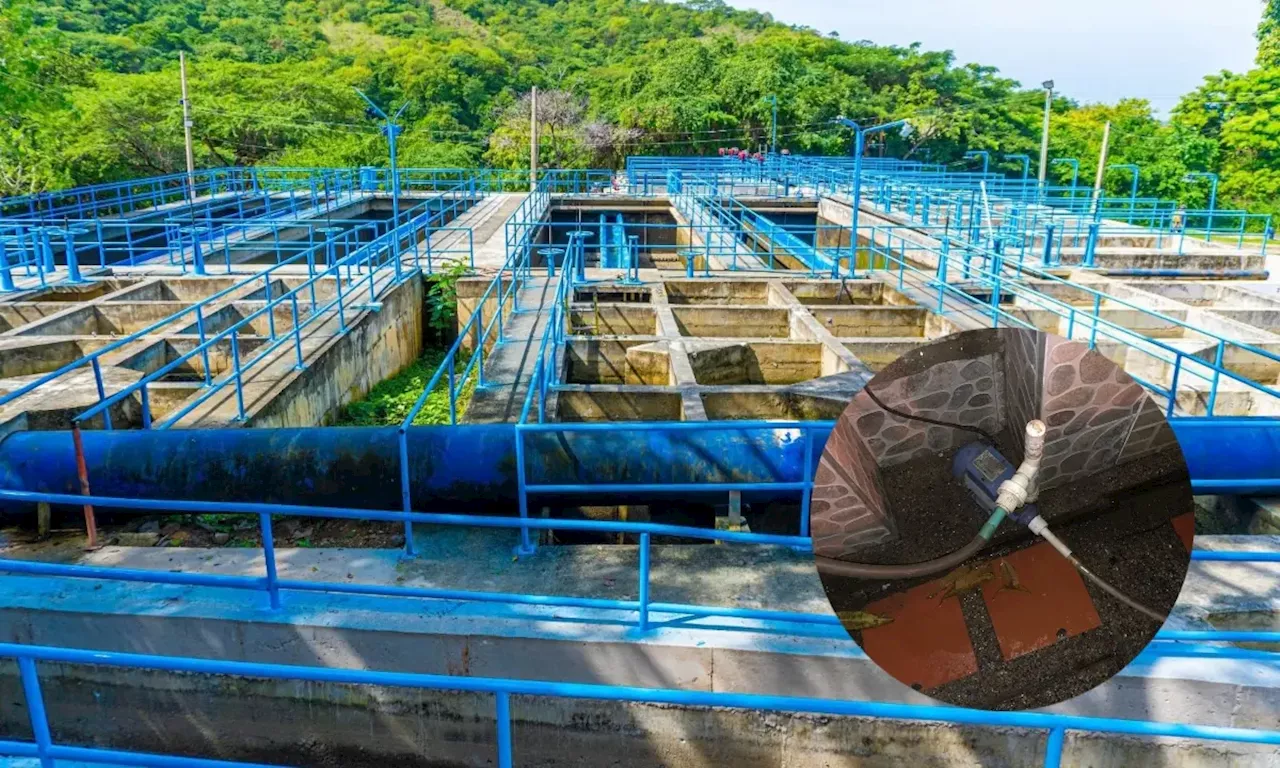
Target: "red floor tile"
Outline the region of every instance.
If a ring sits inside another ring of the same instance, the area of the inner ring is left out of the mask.
[[[1194,513],[1189,512],[1178,516],[1172,519],[1172,523],[1177,533],[1188,552],[1192,551],[1195,527],[1195,522]]]
[[[1059,641],[1099,627],[1101,622],[1080,575],[1068,561],[1047,544],[1040,543],[991,562],[997,577],[983,584],[982,592],[1004,659],[1009,660],[1052,645]],[[1001,560],[1011,568],[1020,588],[1010,588],[1006,569],[1002,567]]]
[[[864,609],[868,612],[893,619],[892,623],[864,630],[862,634],[863,649],[876,664],[900,681],[924,691],[967,676],[977,672],[977,662],[957,597],[940,599],[941,582],[933,581],[871,603]]]

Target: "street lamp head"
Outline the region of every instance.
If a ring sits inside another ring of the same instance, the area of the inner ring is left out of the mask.
[[[1055,84],[1053,80],[1047,80],[1042,83],[1042,87],[1046,90],[1050,90],[1050,91],[1054,89]]]
[[[912,125],[908,122],[904,121],[902,125],[900,130],[900,134],[903,138],[907,138],[911,136],[914,131]]]

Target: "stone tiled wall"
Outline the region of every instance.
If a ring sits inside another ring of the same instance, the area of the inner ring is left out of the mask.
[[[1146,397],[1145,390],[1118,366],[1083,343],[1046,335],[1040,413],[1040,417],[1047,425],[1045,452],[1039,476],[1041,488],[1045,489],[1068,483],[1120,462],[1121,454]],[[1130,460],[1140,455],[1137,444],[1124,460]]]
[[[818,465],[812,493],[810,527],[816,554],[837,558],[851,554],[862,547],[892,538],[894,534],[875,459],[865,443],[855,431],[854,420],[842,416],[833,429]],[[849,408],[864,407],[877,408],[864,393],[859,393]]]
[[[1003,328],[999,332],[1005,340],[1004,363],[1004,390],[1007,421],[1019,449],[1024,448],[1025,432],[1020,426],[1038,417],[1041,400],[1041,376],[1045,346],[1045,334],[1026,329]]]
[[[1030,331],[1002,328],[994,335],[986,331],[961,334],[898,359],[868,384],[882,403],[907,413],[969,425],[997,434],[1007,423],[1021,441],[1024,424],[1036,417],[1047,423],[1045,454],[1040,473],[1041,489],[1062,485],[1177,443],[1156,402],[1118,366],[1085,344]],[[900,418],[882,409],[863,391],[854,398],[837,423],[818,467],[812,499],[811,529],[817,553],[831,557],[851,556],[860,548],[892,538],[895,530],[879,476],[880,469],[932,454],[945,453],[976,438],[972,432]],[[1016,464],[1023,457],[1007,457]]]
[[[1004,420],[1003,366],[997,354],[991,353],[975,359],[944,360],[916,372],[888,381],[877,375],[871,386],[879,400],[887,406],[910,414],[977,427],[992,433],[1000,430]],[[856,417],[857,430],[881,468],[907,462],[925,455],[947,451],[975,439],[972,432],[901,418],[885,411],[867,398],[865,413]]]
[[[1120,454],[1118,463],[1123,463],[1148,454],[1165,449],[1177,442],[1176,436],[1166,420],[1161,401],[1156,399],[1150,392],[1142,399],[1139,409]]]

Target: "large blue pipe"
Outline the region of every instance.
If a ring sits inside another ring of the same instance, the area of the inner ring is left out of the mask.
[[[302,428],[284,429],[85,431],[83,440],[91,490],[97,496],[267,502],[393,509],[400,508],[399,452],[396,428]],[[524,434],[527,483],[540,485],[665,484],[807,481],[803,430],[794,427],[746,428],[728,422],[707,430],[651,425],[647,431],[632,431],[619,424],[566,425],[567,431],[531,431]],[[413,508],[422,511],[509,511],[517,495],[513,425],[409,428],[407,438]],[[1280,494],[1280,418],[1185,418],[1172,421],[1198,494]],[[0,488],[35,492],[80,493],[71,436],[69,432],[16,432],[0,441]],[[544,500],[597,504],[656,499],[664,494],[612,492]],[[796,498],[795,491],[761,489],[743,494],[749,500]],[[820,427],[814,431],[813,464],[819,457],[830,427]],[[688,486],[665,495],[675,499],[691,498]]]

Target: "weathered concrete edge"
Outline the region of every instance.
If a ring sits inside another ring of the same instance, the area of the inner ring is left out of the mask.
[[[519,610],[503,605],[325,595],[291,595],[280,613],[267,612],[254,597],[230,590],[8,577],[0,593],[0,637],[7,641],[109,650],[307,665],[368,667],[374,658],[378,669],[454,675],[543,679],[639,686],[923,703],[931,701],[888,677],[849,641],[827,637],[782,639],[755,632],[660,628],[642,639],[628,626],[581,622],[581,612],[558,609]],[[1280,671],[1264,664],[1162,658],[1154,663],[1134,664],[1100,688],[1045,711],[1205,724],[1274,727],[1275,712],[1280,710]],[[595,621],[618,621],[597,612]]]

